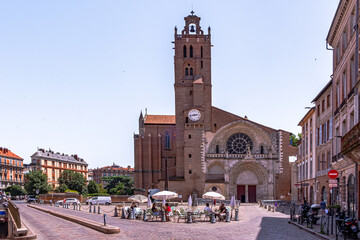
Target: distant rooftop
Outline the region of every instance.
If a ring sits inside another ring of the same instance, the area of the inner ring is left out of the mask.
[[[0,147],[0,156],[14,158],[21,160],[23,160],[22,158],[12,152],[8,149],[6,148]]]
[[[61,154],[58,152],[54,153],[54,151],[41,149],[38,149],[31,157],[31,158],[36,157],[40,157],[50,159],[58,160],[75,163],[80,164],[87,165],[87,164],[83,159],[78,157],[78,155],[73,155],[69,156],[69,155],[63,153]]]

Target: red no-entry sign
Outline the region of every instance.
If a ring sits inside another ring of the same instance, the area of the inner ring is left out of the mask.
[[[329,178],[334,179],[336,179],[337,178],[339,174],[337,170],[332,169],[332,171],[331,169],[328,173]]]

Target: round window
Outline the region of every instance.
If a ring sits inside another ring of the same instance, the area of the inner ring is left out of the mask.
[[[214,186],[210,189],[212,189],[212,191],[216,192],[217,190],[217,188],[218,187]]]
[[[248,145],[250,148],[250,150],[252,150],[253,144],[251,138],[247,135],[243,133],[236,133],[232,135],[231,135],[227,141],[227,149],[230,154],[246,154],[247,148]]]

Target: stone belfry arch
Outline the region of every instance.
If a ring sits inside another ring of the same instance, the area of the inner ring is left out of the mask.
[[[185,181],[190,183],[191,187],[190,191],[199,192],[203,191],[205,179],[202,163],[205,153],[203,149],[205,139],[204,134],[205,131],[211,131],[212,108],[211,105],[211,43],[210,26],[208,29],[208,34],[204,34],[200,24],[200,17],[196,16],[192,10],[191,14],[184,18],[186,24],[180,34],[175,26],[174,41],[174,47],[175,51],[174,62],[175,84],[174,82],[175,98],[176,132],[177,139],[176,144],[176,154],[177,158],[176,171],[177,177],[183,177]],[[189,114],[194,113],[198,114],[198,118],[192,118]]]

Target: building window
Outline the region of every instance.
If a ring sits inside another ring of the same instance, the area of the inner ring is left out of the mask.
[[[322,112],[326,111],[325,110],[325,99],[323,99],[322,102],[321,106],[322,105],[321,113]]]
[[[188,76],[189,74],[189,69],[187,68],[185,68],[185,75]]]
[[[201,68],[203,68],[203,61],[201,59]]]
[[[353,56],[350,62],[350,72],[351,76],[350,89],[352,89],[355,85],[355,63],[354,58]]]
[[[317,116],[320,116],[320,103],[317,107]]]
[[[260,146],[260,154],[264,154],[264,147],[262,146]]]
[[[170,137],[169,133],[166,133],[165,136],[165,149],[168,149],[166,150],[170,149]]]
[[[191,91],[190,90],[189,95],[193,95],[193,91]]]
[[[339,45],[337,45],[336,50],[336,55],[335,53],[336,57],[336,63],[339,63],[340,59],[340,49]]]
[[[340,87],[338,82],[336,85],[336,107],[337,109],[340,105]]]
[[[203,58],[203,47],[201,45],[201,58]]]
[[[190,159],[192,156],[192,154],[191,154],[188,155]]]
[[[342,35],[342,53],[344,54],[347,47],[347,36],[346,32],[343,32]]]
[[[350,128],[351,130],[354,126],[354,111],[350,113]]]
[[[327,168],[330,168],[330,164],[331,160],[330,151],[328,151],[327,154]]]
[[[186,46],[184,44],[183,51],[183,57],[186,58],[186,54],[187,50],[186,51]]]
[[[347,93],[346,86],[346,71],[344,71],[342,75],[342,79],[343,91],[343,101],[346,97],[346,91]]]
[[[190,133],[188,136],[188,137],[190,140],[192,136],[191,135]]]
[[[220,151],[219,150],[219,145],[216,145],[216,152],[218,155]]]
[[[193,58],[193,48],[191,44],[190,49],[190,58]]]
[[[327,97],[327,108],[331,107],[330,106],[330,94],[328,94]]]
[[[193,76],[193,68],[190,68],[190,76]]]

